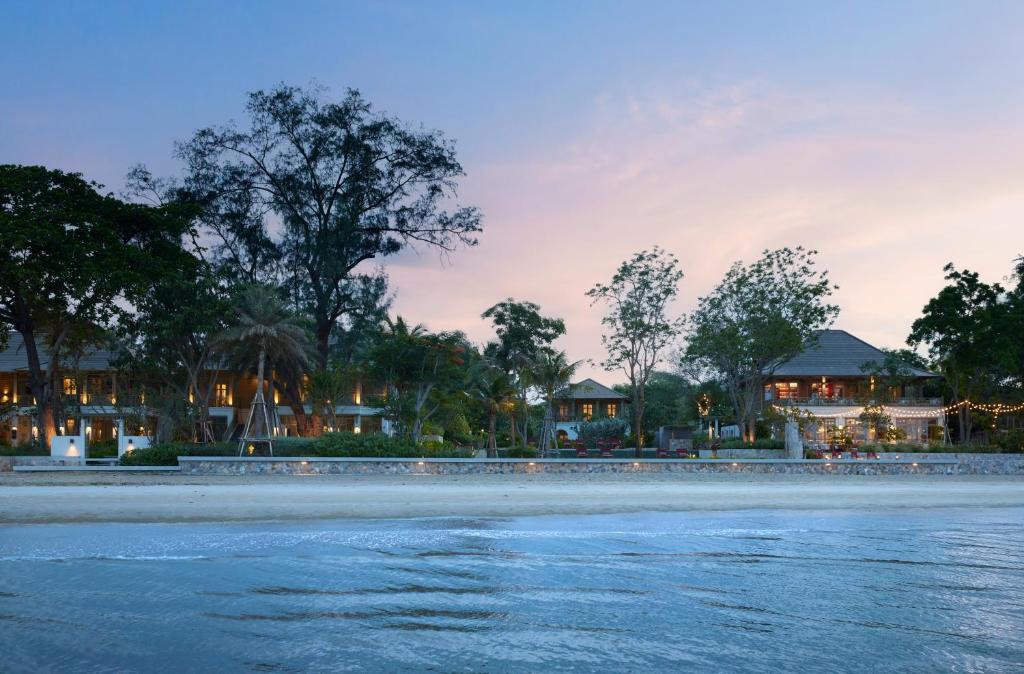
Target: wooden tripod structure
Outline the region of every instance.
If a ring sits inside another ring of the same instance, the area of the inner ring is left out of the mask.
[[[265,444],[271,456],[273,456],[273,445],[270,433],[270,420],[263,391],[259,389],[256,393],[243,433],[239,441],[239,456],[245,455],[247,448],[251,454],[257,444]]]

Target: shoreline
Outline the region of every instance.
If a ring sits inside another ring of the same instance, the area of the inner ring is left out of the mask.
[[[1019,476],[937,476],[677,475],[555,475],[301,476],[216,477],[172,475],[43,475],[19,474],[0,477],[0,524],[29,524],[103,522],[157,523],[345,519],[400,519],[418,517],[492,517],[650,512],[723,511],[755,509],[802,510],[879,510],[966,507],[1024,507],[1024,480]]]

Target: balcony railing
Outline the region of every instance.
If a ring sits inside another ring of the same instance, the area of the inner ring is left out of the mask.
[[[813,397],[794,397],[782,399],[772,399],[767,402],[778,405],[838,406],[863,406],[871,404],[877,404],[896,407],[906,406],[911,407],[931,407],[942,406],[944,401],[940,398],[907,397],[888,400],[884,399],[877,400],[852,397],[825,398]]]

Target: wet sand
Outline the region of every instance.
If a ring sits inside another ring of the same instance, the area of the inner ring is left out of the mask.
[[[907,508],[1024,506],[1024,476],[853,476],[701,475],[369,476],[261,476],[199,477],[170,474],[4,474],[0,475],[0,523],[123,522],[177,522],[447,516],[513,516],[547,514],[588,514],[657,511],[703,511],[749,509],[865,510]]]

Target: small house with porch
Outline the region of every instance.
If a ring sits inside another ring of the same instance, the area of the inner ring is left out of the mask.
[[[579,423],[609,418],[626,419],[625,405],[630,401],[627,396],[590,378],[577,382],[557,392],[553,401],[556,420],[556,434],[560,442],[578,439]]]

